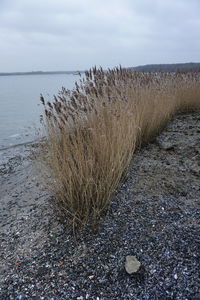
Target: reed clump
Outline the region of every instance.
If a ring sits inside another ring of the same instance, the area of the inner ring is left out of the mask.
[[[44,114],[42,120],[44,130],[45,128],[46,143],[41,143],[39,156],[41,164],[41,170],[47,187],[53,195],[56,206],[61,215],[73,226],[81,227],[90,222],[95,222],[108,208],[113,194],[122,180],[125,174],[136,147],[147,141],[160,130],[175,113],[200,108],[200,72],[180,73],[145,73],[119,68],[112,69],[105,72],[102,68],[94,68],[86,72],[83,77],[73,90],[62,89],[52,102],[46,102],[42,95],[41,100],[44,107]]]

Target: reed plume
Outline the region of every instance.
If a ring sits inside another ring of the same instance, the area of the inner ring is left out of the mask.
[[[105,72],[102,68],[93,68],[85,72],[73,90],[62,89],[52,102],[46,102],[41,94],[41,102],[44,107],[43,124],[45,130],[46,142],[41,144],[40,150],[41,166],[47,187],[53,195],[55,203],[60,213],[69,223],[79,227],[91,222],[95,222],[108,208],[113,195],[122,180],[137,146],[149,141],[152,136],[158,133],[175,113],[196,109],[200,109],[200,72],[154,73],[146,73],[123,69],[121,66]]]

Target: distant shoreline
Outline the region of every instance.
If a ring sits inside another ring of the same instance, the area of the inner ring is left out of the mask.
[[[12,72],[0,73],[0,76],[14,76],[31,75],[58,75],[62,74],[71,75],[77,75],[81,73],[84,73],[84,71],[34,71],[32,72]]]
[[[199,63],[189,62],[191,63],[186,63],[166,64],[152,64],[142,65],[134,67],[127,67],[124,69],[130,69],[141,72],[161,72],[165,71],[166,72],[187,71],[199,71],[200,69],[200,63]],[[22,72],[0,72],[0,76],[11,76],[32,75],[57,75],[61,74],[72,75],[77,75],[81,74],[86,72],[85,71],[81,71],[77,70],[79,71],[42,71]]]

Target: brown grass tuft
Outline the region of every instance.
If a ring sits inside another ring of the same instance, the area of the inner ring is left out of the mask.
[[[200,72],[180,73],[144,73],[118,68],[106,72],[95,67],[85,73],[84,78],[77,83],[75,89],[71,91],[63,88],[58,96],[54,96],[54,101],[48,103],[41,95],[41,102],[44,106],[43,123],[47,140],[45,144],[41,142],[40,153],[41,170],[47,187],[54,196],[56,206],[68,222],[74,226],[81,227],[89,222],[95,222],[108,208],[113,194],[120,183],[128,167],[136,146],[148,141],[153,135],[157,134],[170,118],[176,113],[200,108]]]

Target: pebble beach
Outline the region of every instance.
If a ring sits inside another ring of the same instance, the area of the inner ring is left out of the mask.
[[[89,228],[82,232],[74,234],[58,219],[52,208],[52,198],[42,185],[31,154],[35,147],[34,143],[19,146],[13,149],[1,150],[0,155],[0,299],[5,300],[43,299],[112,300],[120,299],[147,300],[195,300],[200,299],[200,200],[200,117],[199,113],[189,113],[175,116],[165,129],[149,143],[136,151],[134,155],[125,181],[115,194],[107,215],[103,217],[93,230]],[[130,255],[135,256],[141,265],[138,271],[133,274],[128,274],[125,269],[125,258]]]

